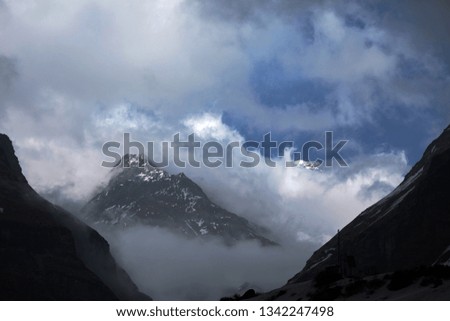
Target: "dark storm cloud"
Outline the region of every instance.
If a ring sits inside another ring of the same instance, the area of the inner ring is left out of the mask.
[[[259,0],[241,1],[237,0],[225,1],[206,1],[196,0],[193,6],[206,17],[217,18],[231,23],[242,22],[258,22],[269,21],[275,16],[282,18],[294,17],[298,19],[301,15],[311,9],[330,9],[344,16],[347,24],[364,29],[367,23],[376,24],[394,34],[404,37],[409,37],[412,43],[425,53],[430,51],[444,59],[450,69],[450,43],[447,39],[450,28],[450,2],[446,0],[438,0],[424,1],[420,0],[400,1],[373,0],[337,1],[289,1]],[[188,3],[192,5],[193,1]]]
[[[13,81],[18,75],[15,60],[3,55],[0,55],[0,94],[4,95],[10,90],[13,83]]]
[[[346,17],[346,23],[363,29],[367,23],[376,24],[400,36],[409,37],[416,46],[426,52],[430,50],[450,63],[450,43],[447,39],[450,28],[450,2],[445,0],[439,0],[423,1],[419,0],[403,1],[358,0],[352,1],[291,1],[257,0],[241,1],[237,0],[225,1],[205,1],[198,0],[185,3],[194,7],[205,17],[221,19],[230,23],[243,22],[259,22],[269,21],[276,16],[282,18],[294,17],[299,18],[299,14],[315,8],[320,9],[330,9]]]
[[[268,21],[275,16],[282,18],[294,17],[298,18],[300,14],[311,9],[330,9],[346,17],[346,23],[363,29],[367,23],[376,24],[393,33],[405,37],[409,37],[413,44],[427,52],[431,50],[436,54],[445,59],[450,64],[450,43],[447,39],[450,28],[450,2],[445,0],[438,0],[424,1],[420,0],[400,1],[373,0],[337,1],[289,1],[259,0],[241,1],[237,0],[225,1],[203,1],[197,0],[193,6],[206,17],[222,19],[231,23],[242,22],[259,22]],[[188,3],[192,5],[193,1]]]
[[[277,15],[283,17],[291,17],[298,14],[301,11],[325,3],[321,0],[317,1],[287,1],[265,0],[256,0],[242,1],[238,0],[222,1],[208,1],[197,0],[186,2],[186,5],[192,5],[202,13],[206,17],[216,18],[234,23],[239,22],[250,22],[263,23],[263,22],[267,16]]]
[[[4,116],[4,104],[10,95],[11,90],[15,79],[18,75],[16,64],[15,60],[0,54],[0,117]],[[0,11],[2,4],[0,1]],[[1,133],[1,127],[0,130]]]
[[[196,1],[194,6],[205,19],[215,19],[229,25],[244,24],[251,24],[257,27],[269,26],[275,19],[297,26],[299,33],[314,43],[315,25],[310,21],[311,13],[322,11],[333,12],[345,21],[345,27],[362,30],[375,27],[385,39],[377,44],[385,54],[395,58],[395,62],[389,70],[390,78],[370,79],[373,83],[356,90],[356,94],[346,93],[347,99],[352,105],[367,106],[371,101],[366,97],[376,97],[375,105],[378,112],[389,113],[392,108],[403,108],[404,116],[420,117],[424,107],[436,114],[439,120],[432,121],[427,125],[433,129],[425,135],[433,136],[450,121],[450,109],[448,105],[450,100],[450,41],[448,41],[448,33],[450,29],[450,2],[442,0],[423,1],[419,0],[405,1],[367,0],[341,1],[282,1],[266,0],[242,1],[235,0],[231,1]],[[275,95],[292,99],[292,95],[281,91]],[[370,110],[364,110],[361,114],[370,116],[365,120],[373,121]],[[367,40],[367,46],[374,46],[373,40]],[[323,47],[321,53],[328,49]],[[362,117],[356,117],[359,122]],[[345,110],[342,114],[346,117]],[[360,84],[366,84],[365,80]]]
[[[442,69],[443,73],[437,73],[433,76],[441,82],[424,82],[422,88],[417,88],[417,90],[430,91],[435,94],[433,103],[438,110],[444,115],[446,124],[450,121],[450,109],[448,104],[450,100],[450,42],[448,38],[450,27],[450,2],[445,0],[437,0],[427,1],[413,0],[411,1],[392,1],[388,2],[372,1],[372,6],[377,7],[378,3],[383,3],[383,10],[378,11],[378,20],[381,26],[392,33],[405,37],[416,50],[421,53],[423,58],[428,59],[438,58],[435,62],[438,68]]]
[[[379,21],[389,30],[393,32],[399,32],[403,34],[409,34],[416,45],[427,51],[434,47],[435,53],[444,55],[448,57],[450,45],[449,41],[447,41],[450,28],[450,21],[449,17],[450,9],[450,2],[445,0],[434,0],[428,1],[413,0],[409,1],[370,1],[370,6],[377,9],[373,11],[377,13]]]
[[[416,37],[427,43],[433,42],[439,46],[449,46],[448,42],[442,42],[446,38],[450,29],[450,20],[448,16],[450,9],[450,2],[443,0],[424,1],[420,0],[398,1],[375,0],[333,1],[312,0],[302,1],[251,0],[245,1],[236,0],[222,1],[209,1],[195,0],[184,3],[197,9],[206,16],[222,19],[231,23],[238,21],[249,22],[255,19],[259,21],[263,17],[279,16],[283,18],[297,15],[301,12],[313,8],[332,9],[342,13],[359,13],[359,17],[350,14],[346,15],[348,22],[360,27],[364,27],[364,20],[372,18],[395,30],[406,32],[414,32]]]

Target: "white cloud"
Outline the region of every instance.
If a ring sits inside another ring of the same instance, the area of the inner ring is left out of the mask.
[[[102,160],[101,155],[94,149],[81,148],[72,140],[66,140],[66,146],[62,146],[57,142],[45,139],[33,138],[28,138],[20,142],[17,152],[26,177],[32,186],[40,192],[46,192],[54,189],[58,189],[63,197],[76,201],[84,201],[91,196],[95,188],[100,184],[104,182],[108,173],[107,170],[99,166]]]
[[[398,41],[399,37],[369,20],[365,28],[356,28],[345,24],[345,13],[330,6],[318,6],[306,12],[311,16],[300,15],[301,19],[310,19],[314,40],[307,39],[301,27],[292,20],[261,14],[259,19],[268,20],[262,25],[248,23],[238,24],[201,17],[186,3],[175,1],[154,1],[143,4],[99,0],[70,2],[62,5],[53,1],[8,1],[0,39],[0,53],[16,59],[18,76],[8,94],[10,98],[1,105],[6,116],[0,119],[1,130],[9,134],[15,142],[25,170],[32,184],[42,190],[59,186],[66,181],[71,187],[66,192],[77,198],[85,197],[100,178],[99,160],[101,144],[108,140],[120,140],[124,130],[130,131],[133,139],[158,141],[170,139],[176,131],[197,132],[202,139],[213,138],[221,141],[242,140],[244,135],[225,125],[219,116],[225,111],[258,130],[273,130],[285,133],[330,129],[338,125],[363,126],[377,109],[384,109],[384,100],[407,103],[417,87],[398,76],[398,59],[402,54],[415,60],[422,58],[406,41]],[[406,165],[399,153],[392,154],[360,157],[364,166],[357,169],[351,166],[343,179],[334,172],[312,173],[295,169],[257,167],[249,170],[234,168],[229,170],[187,169],[215,200],[229,209],[273,226],[275,231],[291,227],[295,236],[299,230],[313,237],[328,233],[344,223],[382,195],[386,190],[373,188],[371,194],[360,191],[381,181],[386,186],[393,186],[399,182]],[[258,100],[250,82],[253,64],[259,60],[280,59],[289,78],[298,76],[307,80],[320,79],[332,85],[331,89],[323,92],[324,102],[319,106],[307,102],[276,108],[265,106]],[[442,69],[425,56],[425,71]],[[351,14],[368,13],[359,7],[353,5]],[[383,163],[373,163],[373,158],[385,157],[390,160]],[[420,101],[427,102],[428,93],[419,92]]]
[[[378,112],[389,112],[392,106],[405,105],[412,114],[421,108],[433,108],[432,99],[437,92],[445,92],[449,82],[444,65],[431,54],[420,51],[400,32],[395,33],[371,16],[370,12],[358,5],[333,5],[329,2],[313,5],[282,3],[282,9],[267,3],[264,7],[274,11],[257,10],[257,19],[252,16],[252,6],[261,2],[238,2],[230,10],[246,7],[237,16],[243,21],[219,20],[198,14],[191,2],[173,1],[127,2],[118,0],[72,1],[4,1],[6,7],[0,7],[0,57],[6,57],[7,69],[0,63],[0,131],[11,135],[26,175],[33,186],[42,192],[60,190],[65,196],[78,200],[86,199],[108,172],[100,167],[102,143],[112,140],[121,141],[124,130],[130,132],[133,139],[143,142],[169,140],[179,130],[184,137],[194,131],[201,140],[212,139],[225,143],[245,140],[245,134],[225,124],[220,116],[226,112],[255,132],[276,131],[282,133],[317,132],[343,126],[364,127]],[[284,244],[308,241],[324,241],[364,209],[383,196],[399,183],[408,166],[404,153],[399,151],[356,156],[347,168],[311,172],[300,168],[284,168],[280,158],[276,169],[263,165],[253,168],[184,169],[188,175],[201,185],[212,199],[227,209],[268,227]],[[320,102],[301,101],[282,106],[266,106],[259,98],[252,83],[256,64],[260,62],[279,61],[282,70],[270,71],[292,80],[317,81],[327,85],[320,94]],[[415,77],[403,74],[402,63],[406,59],[421,70]],[[360,28],[345,23],[347,13],[363,18],[366,27]],[[213,245],[205,251],[215,258]],[[236,285],[245,276],[231,281]],[[211,7],[222,6],[222,2],[215,2]],[[236,153],[235,165],[241,160]],[[127,254],[139,255],[138,250]],[[245,13],[253,18],[245,20]],[[207,254],[198,261],[206,261]]]
[[[16,82],[13,103],[9,108],[35,109],[36,98],[42,99],[49,90],[64,98],[67,109],[78,108],[77,113],[89,117],[98,104],[114,108],[126,101],[135,103],[173,122],[190,114],[208,110],[214,113],[227,111],[258,129],[269,128],[281,131],[298,130],[320,130],[338,125],[360,126],[371,119],[375,111],[385,109],[384,105],[397,103],[423,106],[430,104],[430,95],[416,89],[425,82],[398,76],[399,57],[407,57],[426,64],[425,74],[435,74],[437,65],[429,55],[423,56],[398,35],[391,34],[368,18],[368,12],[357,5],[348,6],[348,12],[368,19],[367,27],[360,29],[345,24],[345,13],[340,6],[322,5],[308,6],[305,14],[299,14],[299,20],[310,22],[314,40],[310,41],[302,28],[291,19],[261,14],[264,25],[248,23],[236,24],[203,18],[187,3],[179,1],[155,1],[143,4],[99,0],[70,2],[63,6],[53,1],[6,1],[8,17],[0,37],[0,53],[17,59],[20,76]],[[322,80],[333,86],[322,94],[326,100],[318,106],[305,101],[275,109],[266,107],[258,100],[249,80],[255,61],[279,59],[288,77],[299,77],[307,81]],[[45,115],[53,120],[57,115]]]
[[[227,209],[265,226],[287,242],[294,241],[299,232],[309,236],[311,240],[320,241],[347,223],[360,212],[383,196],[400,182],[407,167],[407,162],[403,153],[389,153],[369,155],[353,160],[348,168],[318,171],[312,171],[300,168],[285,168],[285,159],[277,159],[277,167],[272,168],[263,163],[254,168],[243,168],[238,165],[243,158],[239,150],[234,149],[233,168],[209,168],[203,167],[196,169],[188,167],[184,169],[170,167],[173,172],[184,171],[204,188],[207,194],[215,201]],[[43,192],[65,185],[64,193],[71,198],[86,199],[106,177],[108,170],[100,166],[102,159],[100,142],[102,138],[115,137],[121,142],[121,133],[116,127],[131,121],[136,114],[141,118],[146,116],[123,111],[123,106],[112,111],[115,121],[102,123],[96,130],[99,140],[86,139],[86,143],[82,145],[68,135],[53,139],[38,136],[16,139],[17,152],[30,182],[34,187]],[[219,114],[206,113],[189,116],[182,122],[185,126],[181,132],[181,139],[186,139],[187,135],[194,133],[203,143],[212,139],[225,145],[232,141],[244,142],[245,138],[239,133],[223,123]],[[131,138],[144,143],[148,140],[159,142],[172,139],[174,133],[170,127],[157,126],[137,133]],[[33,118],[19,113],[9,117],[19,117],[23,123],[31,122]],[[383,183],[384,189],[372,188],[370,194],[364,191],[378,183]],[[202,160],[201,149],[197,149],[196,160]],[[11,132],[18,130],[10,127]],[[134,123],[127,125],[134,127]]]
[[[188,132],[195,133],[197,138],[204,140],[213,140],[222,142],[226,142],[235,141],[241,142],[245,139],[235,130],[232,130],[222,122],[222,116],[217,114],[205,113],[189,117],[183,121],[184,126],[186,126]]]
[[[336,168],[332,170],[312,171],[301,168],[288,168],[284,166],[286,159],[278,159],[276,168],[269,167],[263,162],[254,168],[243,168],[238,166],[243,157],[238,153],[234,153],[233,168],[203,168],[199,169],[187,168],[184,170],[199,183],[214,200],[228,209],[266,226],[280,234],[286,235],[289,242],[301,231],[303,239],[307,233],[313,241],[320,241],[335,230],[342,227],[367,207],[382,197],[400,183],[408,166],[403,152],[373,154],[354,159],[348,168]],[[187,133],[195,132],[195,128],[203,129],[206,122],[210,133],[220,132],[220,137],[227,137],[219,141],[225,144],[236,139],[239,135],[220,121],[220,115],[214,119],[210,113],[203,117],[189,118]],[[382,182],[383,189],[372,189],[372,193],[365,193],[366,189]],[[197,159],[201,159],[201,150],[198,149]]]
[[[329,11],[324,11],[319,17],[316,24],[318,31],[324,35],[327,38],[336,43],[343,42],[344,38],[347,31],[343,23],[334,13]]]

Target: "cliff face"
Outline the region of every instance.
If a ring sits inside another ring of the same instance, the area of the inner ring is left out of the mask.
[[[108,243],[95,231],[76,219],[69,213],[41,198],[28,184],[22,172],[11,142],[6,135],[0,134],[0,299],[5,300],[114,300],[118,299],[129,300],[149,299],[141,294],[125,272],[117,266],[109,251]]]
[[[390,194],[363,212],[349,224],[336,236],[314,253],[307,263],[303,270],[290,280],[290,284],[309,280],[328,267],[337,267],[346,275],[354,274],[361,276],[431,265],[444,262],[449,257],[450,245],[450,125],[426,150],[422,158],[411,170],[400,185]]]

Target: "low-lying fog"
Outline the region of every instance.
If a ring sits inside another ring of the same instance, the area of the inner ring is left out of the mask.
[[[282,285],[302,268],[305,262],[317,245],[307,244],[285,247],[281,246],[263,247],[256,242],[242,242],[232,247],[228,247],[217,241],[188,240],[163,229],[151,227],[133,227],[126,230],[104,233],[111,246],[111,250],[118,263],[126,270],[142,292],[146,293],[156,300],[217,300],[225,296],[229,296],[252,287],[258,291],[266,291]]]

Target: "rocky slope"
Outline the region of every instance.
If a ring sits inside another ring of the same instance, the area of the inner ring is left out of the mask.
[[[305,293],[313,291],[312,285],[319,279],[360,278],[366,281],[368,276],[399,271],[409,271],[423,267],[430,267],[450,264],[450,125],[440,136],[429,145],[422,158],[405,177],[404,181],[390,194],[363,212],[344,228],[334,237],[314,253],[301,272],[290,279],[285,287],[274,291],[276,299],[298,299],[300,295],[305,299]],[[450,292],[444,291],[440,298],[450,299]],[[275,297],[266,295],[259,297],[267,299]]]
[[[210,201],[200,187],[182,173],[177,175],[171,175],[162,169],[152,166],[141,157],[134,155],[126,155],[119,165],[113,169],[112,178],[107,186],[90,200],[82,210],[84,217],[95,226],[126,227],[140,224],[165,228],[183,235],[189,238],[198,237],[205,239],[218,237],[230,244],[243,240],[256,240],[265,245],[272,245],[276,244],[264,236],[267,231],[251,223],[247,220],[222,208]]]
[[[149,298],[139,292],[127,274],[116,264],[109,251],[109,245],[97,232],[75,218],[71,214],[41,198],[28,184],[15,155],[12,143],[6,135],[0,133],[0,300],[137,300]]]

